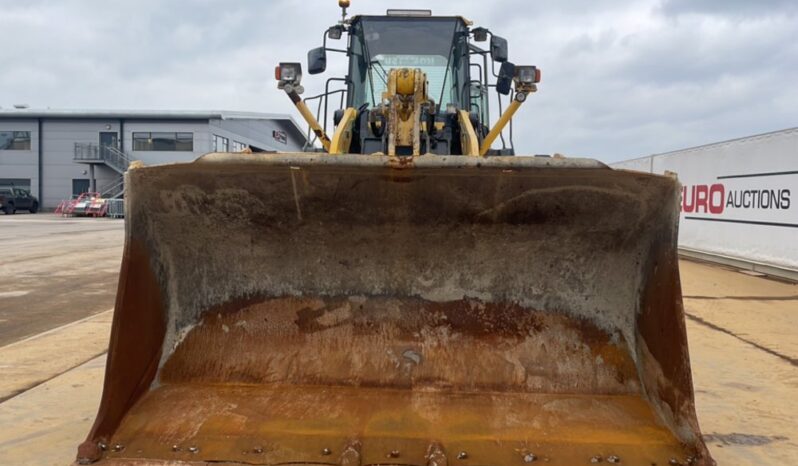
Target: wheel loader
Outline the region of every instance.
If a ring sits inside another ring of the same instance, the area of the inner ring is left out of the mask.
[[[133,165],[126,175],[126,238],[101,403],[92,429],[78,450],[77,463],[107,466],[206,465],[342,465],[473,466],[617,464],[650,465],[714,465],[702,439],[695,410],[676,251],[680,188],[675,178],[613,170],[593,159],[514,155],[511,117],[537,89],[541,76],[539,68],[510,63],[507,40],[458,16],[433,16],[429,11],[391,10],[384,15],[347,16],[348,0],[341,0],[342,19],[323,33],[323,46],[308,53],[308,74],[324,73],[329,53],[348,61],[346,76],[328,78],[323,95],[303,98],[302,65],[287,61],[276,68],[276,81],[309,125],[311,141],[302,153],[210,153],[193,162],[158,166]]]

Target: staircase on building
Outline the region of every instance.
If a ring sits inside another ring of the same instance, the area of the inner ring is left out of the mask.
[[[110,145],[102,145],[91,143],[75,143],[74,154],[74,162],[89,165],[90,171],[91,187],[92,191],[99,192],[103,198],[120,198],[124,196],[125,189],[124,182],[124,174],[127,170],[131,162],[131,158],[118,148]],[[94,168],[97,164],[106,166],[115,172],[118,176],[113,180],[97,189],[94,173]]]

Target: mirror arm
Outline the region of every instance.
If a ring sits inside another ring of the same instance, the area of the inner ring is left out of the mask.
[[[329,34],[329,29],[328,29],[324,31],[323,36],[323,40],[322,47],[327,51],[333,52],[348,53],[347,50],[341,49],[332,48],[327,46],[327,42]]]

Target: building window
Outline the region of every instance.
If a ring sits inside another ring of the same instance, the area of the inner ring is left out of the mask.
[[[133,132],[133,151],[182,151],[193,152],[193,133],[187,132]]]
[[[0,131],[0,150],[31,150],[31,131]]]
[[[31,190],[31,179],[26,179],[4,178],[0,178],[0,188],[14,187],[22,189],[29,191]]]
[[[240,153],[241,152],[242,152],[249,147],[245,144],[238,141],[233,141],[232,146],[232,152]]]
[[[214,152],[229,152],[229,139],[227,138],[216,135],[214,135],[213,144]]]

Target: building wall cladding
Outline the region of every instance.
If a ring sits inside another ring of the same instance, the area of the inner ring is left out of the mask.
[[[29,131],[31,134],[31,146],[30,150],[0,150],[0,179],[26,179],[30,180],[31,186],[31,190],[34,194],[38,192],[39,187],[38,172],[38,153],[39,145],[38,120],[6,119],[8,120],[0,120],[0,131]]]
[[[679,245],[681,249],[785,270],[791,273],[798,271],[798,164],[798,128],[769,133],[615,163],[612,167],[660,174],[675,172],[683,186]]]
[[[124,146],[125,152],[131,155],[133,159],[140,160],[147,165],[190,161],[211,151],[211,131],[207,120],[160,121],[154,120],[130,120],[125,122]],[[135,150],[133,142],[133,134],[141,132],[184,132],[193,133],[193,151],[141,151]]]
[[[45,208],[51,208],[56,206],[63,200],[72,198],[72,179],[89,179],[89,164],[74,163],[75,143],[92,144],[99,144],[99,132],[119,132],[119,122],[111,120],[63,120],[43,119],[42,123],[43,167],[43,195],[40,201]],[[98,189],[114,181],[118,176],[113,170],[95,163],[96,185]]]
[[[128,116],[110,116],[106,118],[82,118],[78,115],[68,117],[60,116],[56,118],[38,117],[16,117],[0,114],[0,131],[29,131],[31,135],[30,150],[0,150],[0,180],[30,180],[31,193],[40,197],[43,208],[55,208],[62,200],[71,198],[73,194],[73,180],[87,180],[91,177],[89,164],[75,162],[75,143],[100,145],[100,133],[107,132],[120,134],[120,148],[133,160],[139,160],[149,165],[191,161],[202,155],[213,151],[213,137],[217,135],[230,139],[232,150],[232,141],[264,150],[284,152],[300,150],[305,142],[304,136],[292,120],[278,115],[273,118],[260,117],[223,119],[219,118],[132,118]],[[141,132],[150,133],[193,133],[193,151],[155,151],[135,150],[133,134]],[[96,187],[99,191],[118,182],[122,176],[110,167],[94,163]],[[40,120],[42,131],[41,171],[39,165],[39,128]],[[274,131],[280,131],[287,137],[283,143],[275,138]],[[40,170],[42,174],[41,185],[39,178]]]
[[[293,123],[288,120],[230,120],[212,119],[209,124],[212,132],[217,135],[229,138],[231,143],[235,141],[248,145],[258,147],[264,150],[280,152],[297,152],[302,150],[304,141],[297,138],[290,137],[292,131],[296,131],[296,127],[292,128]],[[275,136],[275,131],[280,132],[288,136],[284,142]]]

